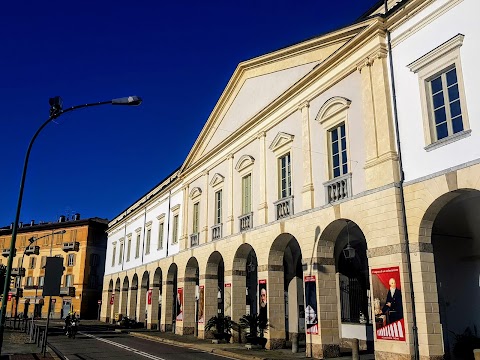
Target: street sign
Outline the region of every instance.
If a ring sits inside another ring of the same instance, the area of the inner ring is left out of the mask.
[[[8,297],[7,301],[11,301],[12,299],[13,294],[10,292],[8,293]]]
[[[57,303],[56,302],[56,299],[55,298],[51,298],[52,305],[53,304]]]
[[[60,296],[60,291],[61,281],[63,273],[63,258],[59,257],[47,257],[45,269],[45,277],[43,291],[43,296]]]
[[[98,300],[98,305],[101,305],[102,304],[102,300]]]

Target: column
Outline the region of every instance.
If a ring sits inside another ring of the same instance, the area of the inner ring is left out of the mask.
[[[173,293],[174,289],[173,286],[174,284],[172,280],[167,280],[163,285],[162,296],[161,319],[161,323],[160,327],[161,331],[168,332],[172,331],[173,325],[172,321],[173,317],[173,312],[174,300]]]
[[[260,156],[259,157],[260,164],[259,185],[259,194],[258,217],[259,225],[267,224],[268,220],[268,205],[267,200],[266,177],[266,132],[260,132],[257,136],[259,143]]]
[[[203,324],[199,324],[199,338],[213,338],[211,331],[205,333],[204,327],[207,322],[210,318],[214,316],[218,316],[218,276],[213,274],[207,274],[200,277],[200,286],[204,286],[204,295]],[[199,308],[199,314],[201,312]],[[200,301],[199,304],[200,307]]]
[[[228,198],[227,196],[228,202],[228,213],[226,223],[224,236],[230,235],[234,233],[234,222],[235,224],[234,217],[233,207],[234,197],[234,188],[233,190],[234,182],[234,155],[230,154],[227,158],[228,163],[229,167],[228,172]]]
[[[154,284],[152,289],[151,287],[150,291],[152,292],[151,294],[151,303],[148,307],[148,318],[147,322],[148,326],[147,325],[148,329],[158,329],[159,327],[158,318],[159,312],[160,284]]]
[[[284,288],[284,274],[283,267],[277,268],[278,266],[273,265],[269,266],[269,270],[260,272],[260,267],[259,269],[258,280],[265,279],[267,280],[267,294],[268,318],[270,326],[266,335],[268,339],[267,346],[268,349],[284,348],[286,339],[285,328],[285,311]]]
[[[127,316],[131,319],[136,319],[136,314],[137,294],[138,294],[137,287],[130,287],[128,297]]]
[[[181,210],[183,215],[182,216],[182,235],[179,240],[180,246],[180,250],[184,250],[188,248],[189,243],[188,228],[188,208],[189,198],[188,194],[189,190],[189,185],[186,185],[183,190],[184,194],[183,195],[183,209]]]
[[[303,169],[303,178],[304,180],[302,190],[302,200],[303,210],[313,209],[314,205],[314,190],[312,172],[311,147],[310,119],[309,114],[309,102],[307,101],[298,106],[301,112],[302,124],[302,147]]]
[[[246,270],[232,270],[229,275],[226,271],[225,276],[225,284],[231,283],[231,305],[229,313],[225,312],[225,316],[231,316],[232,320],[238,323],[239,319],[246,314]],[[233,342],[239,342],[240,333],[233,328]],[[224,302],[226,301],[224,298]]]
[[[199,244],[200,243],[207,243],[209,238],[209,220],[208,216],[209,204],[209,172],[208,170],[203,173],[204,177],[204,195],[202,196],[204,205],[203,207],[204,211],[204,220],[203,222],[204,226],[202,230],[203,234],[200,238]]]

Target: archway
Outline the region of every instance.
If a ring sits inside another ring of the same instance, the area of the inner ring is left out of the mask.
[[[197,259],[195,257],[191,257],[188,261],[186,266],[183,288],[182,316],[183,326],[182,335],[194,334],[198,335],[198,324],[197,320],[198,314],[196,294],[196,288],[199,284],[199,268]]]
[[[114,301],[113,308],[114,313],[113,317],[113,321],[118,321],[118,315],[120,312],[120,303],[121,287],[121,283],[119,278],[117,278],[115,285]]]
[[[133,319],[136,321],[140,321],[137,317],[137,307],[138,285],[138,275],[134,274],[132,281],[130,292],[128,310],[127,315],[128,313],[129,318]]]
[[[148,315],[146,310],[147,292],[149,288],[149,275],[148,271],[145,271],[142,276],[140,294],[138,304],[138,313],[139,322],[143,322],[145,327],[146,325],[147,327],[147,321]]]
[[[178,269],[176,264],[172,263],[169,268],[167,275],[166,287],[165,294],[166,292],[165,301],[165,308],[164,312],[165,314],[163,331],[171,331],[175,333],[177,315],[180,311],[180,304],[177,300],[177,283]]]
[[[152,311],[151,318],[152,327],[150,328],[154,329],[159,328],[161,321],[162,292],[162,268],[157,268],[154,274],[152,290],[151,299],[151,306],[152,304],[151,313]]]
[[[234,256],[232,272],[231,295],[224,294],[224,309],[225,315],[231,315],[233,321],[238,322],[241,317],[246,314],[258,314],[258,263],[256,253],[250,244],[245,243],[239,246]],[[233,335],[235,341],[239,341],[239,334],[235,331]],[[225,283],[225,290],[227,288]]]
[[[283,347],[286,341],[291,341],[297,344],[305,345],[305,310],[303,282],[302,254],[299,243],[294,236],[288,233],[277,236],[270,249],[268,263],[268,292],[267,292],[269,321],[271,325],[269,332],[270,340],[270,348]],[[263,305],[263,294],[266,290],[260,289],[260,315],[262,315]],[[274,286],[279,283],[284,285],[280,293]]]
[[[352,339],[359,338],[361,349],[372,351],[374,342],[370,284],[369,267],[367,253],[367,243],[364,234],[358,225],[353,221],[346,219],[336,220],[335,228],[339,229],[335,242],[334,252],[337,290],[339,306],[340,321],[341,325],[339,333],[342,342],[348,342]]]
[[[465,357],[460,352],[460,347],[455,348],[455,334],[462,334],[469,329],[473,334],[476,328],[480,328],[480,312],[478,308],[478,300],[480,296],[479,278],[480,264],[480,192],[471,190],[458,190],[446,194],[437,199],[427,210],[422,220],[422,233],[426,235],[425,241],[430,238],[433,250],[437,287],[440,322],[443,330],[445,359],[460,359]]]
[[[106,309],[106,317],[105,321],[108,323],[110,322],[112,314],[112,301],[111,301],[113,293],[113,280],[111,279],[109,283],[108,290],[107,302]]]
[[[127,316],[128,299],[129,281],[128,277],[127,275],[124,279],[121,291],[121,299],[120,312],[123,316]]]
[[[207,262],[204,284],[200,286],[199,301],[199,321],[205,323],[212,317],[220,314],[224,316],[224,263],[222,255],[218,251],[214,251],[210,256]],[[209,337],[209,334],[199,334],[203,337]]]

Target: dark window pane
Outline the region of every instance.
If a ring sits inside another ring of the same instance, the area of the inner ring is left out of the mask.
[[[456,100],[456,101],[450,104],[451,117],[453,118],[461,114],[461,111],[460,100]]]
[[[451,102],[459,98],[459,96],[458,85],[453,85],[455,86],[451,86],[448,90],[449,101]]]
[[[439,77],[431,81],[431,84],[432,94],[434,94],[441,90],[442,90],[442,86],[441,77]]]
[[[339,165],[339,155],[337,154],[338,155],[334,155],[333,158],[333,165],[334,167],[338,167]]]
[[[345,137],[345,125],[343,125],[340,127],[341,131],[341,137]]]
[[[333,170],[333,174],[335,178],[336,177],[340,176],[340,168],[336,167],[338,168],[334,168]]]
[[[442,123],[444,124],[439,125],[436,127],[437,133],[437,139],[439,140],[448,136],[448,134],[447,123]]]
[[[342,138],[341,141],[341,146],[342,150],[345,150],[346,148],[346,138]]]
[[[444,100],[443,91],[440,92],[433,96],[433,105],[434,109],[436,109],[444,105]]]
[[[347,164],[344,164],[343,167],[343,174],[349,173],[348,172]]]
[[[445,108],[443,107],[438,109],[434,111],[435,115],[435,123],[438,124],[442,123],[442,122],[446,121],[446,117]]]
[[[336,129],[331,132],[332,136],[332,142],[336,141],[338,138],[338,133]]]
[[[453,133],[456,133],[464,130],[462,117],[460,116],[453,120],[452,119],[452,123]]]
[[[333,143],[332,144],[332,150],[333,154],[337,154],[339,150],[338,147],[338,141],[337,141]]]
[[[453,69],[448,72],[447,72],[446,76],[447,80],[447,85],[449,86],[453,84],[457,83],[457,77],[456,70],[454,67]]]
[[[342,164],[345,164],[347,161],[347,153],[346,151],[342,151]]]

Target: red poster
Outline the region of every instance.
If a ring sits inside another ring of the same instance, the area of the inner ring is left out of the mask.
[[[177,313],[176,320],[179,321],[183,321],[183,288],[178,288],[177,291],[176,310],[176,315]]]
[[[225,285],[223,286],[230,288],[231,287],[231,283],[225,283]]]
[[[317,309],[316,286],[316,276],[304,276],[305,288],[305,312],[306,334],[318,334],[318,320]]]
[[[149,289],[147,293],[147,304],[150,305],[152,304],[152,289]]]
[[[11,301],[12,299],[12,295],[14,295],[10,292],[9,291],[7,301]]]
[[[110,300],[110,305],[113,305],[114,303],[114,299],[115,295],[113,294],[112,293]]]
[[[373,303],[375,319],[375,329],[377,339],[399,341],[405,341],[405,325],[403,315],[403,305],[401,289],[400,274],[399,266],[393,267],[372,269]]]
[[[204,306],[205,298],[204,293],[205,295],[204,289],[204,285],[200,285],[199,288],[199,292],[198,319],[198,323],[204,323]]]

